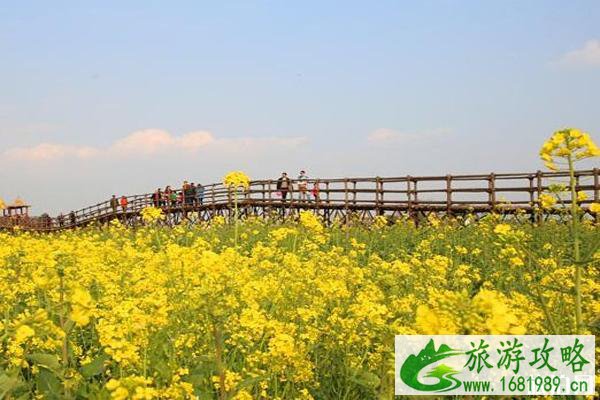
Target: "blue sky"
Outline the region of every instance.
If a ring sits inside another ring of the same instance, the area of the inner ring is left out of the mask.
[[[303,167],[312,176],[389,175],[530,170],[541,168],[536,152],[544,139],[558,128],[572,125],[588,131],[598,142],[600,129],[600,4],[596,1],[560,1],[284,2],[161,2],[143,1],[63,2],[23,1],[0,4],[0,196],[9,201],[18,194],[35,205],[35,212],[67,210],[100,201],[109,195],[145,191],[186,179],[214,182],[230,169],[243,169],[256,178],[275,176],[285,169],[293,175]]]

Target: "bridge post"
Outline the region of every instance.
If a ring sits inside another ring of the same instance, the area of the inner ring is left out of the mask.
[[[446,174],[446,207],[447,215],[450,216],[452,211],[451,209],[452,207],[452,190],[451,186],[452,176],[448,174],[447,176]]]
[[[262,211],[263,215],[263,218],[267,218],[267,215],[270,215],[271,211],[271,180],[267,181],[267,192],[265,192],[265,188],[263,183],[263,192],[262,196],[263,200],[263,207]],[[265,202],[265,195],[267,200],[266,204]]]
[[[226,191],[227,189],[227,205],[228,221],[231,222],[232,220],[232,215],[231,208],[232,204],[231,187],[227,186]]]
[[[348,200],[349,202],[348,183],[348,178],[344,178],[344,199],[345,219],[345,223],[348,224],[349,220],[349,207]]]
[[[540,195],[542,194],[543,186],[542,175],[542,171],[538,170],[536,172],[536,186],[537,200],[539,204]],[[544,219],[543,218],[543,216],[540,212],[539,219]],[[537,221],[540,222],[539,220]]]
[[[326,200],[325,198],[326,205],[324,209],[324,214],[326,221],[327,219],[328,224],[331,224],[331,218],[330,197],[330,182],[326,180],[325,184],[325,188]]]
[[[383,204],[384,206],[384,201],[383,196],[384,198],[383,183],[381,177],[376,177],[376,214],[379,215],[384,215]]]
[[[413,192],[411,188],[412,177],[409,175],[406,176],[407,190],[407,213],[408,217],[414,221],[416,226],[417,221],[414,214],[413,209]]]
[[[495,179],[495,175],[494,173],[490,173],[488,179],[488,203],[490,207],[490,211],[494,211],[496,204],[496,200]]]
[[[418,181],[416,178],[410,177],[410,179],[412,183],[412,188],[413,200],[416,205],[418,205],[418,200],[419,202],[418,195]]]
[[[535,223],[537,218],[536,216],[538,211],[537,207],[535,203],[535,197],[534,192],[535,194],[534,183],[534,177],[533,173],[528,175],[529,185],[529,191],[530,213],[530,222]]]
[[[315,209],[315,214],[318,216],[322,215],[320,213],[320,183],[319,179],[316,179],[314,183],[314,185],[317,189],[318,190],[314,193]]]
[[[412,176],[408,175],[406,177],[406,190],[407,204],[407,208],[410,209],[412,204],[412,196],[411,181],[411,177]]]
[[[599,176],[600,172],[600,169],[596,168],[593,169],[594,183],[594,202],[599,202],[600,200],[600,180]]]
[[[211,219],[215,217],[216,215],[216,207],[215,188],[214,183],[211,188],[211,200],[212,216],[210,217]]]

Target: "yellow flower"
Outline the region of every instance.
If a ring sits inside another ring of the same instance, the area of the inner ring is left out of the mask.
[[[142,216],[142,220],[147,223],[152,223],[156,221],[161,220],[165,218],[165,216],[163,213],[162,209],[154,207],[146,207],[141,211],[140,215]]]
[[[27,325],[22,325],[16,330],[15,335],[15,341],[18,343],[22,343],[24,342],[35,335],[35,331],[30,327]]]
[[[321,233],[324,228],[319,218],[313,213],[309,211],[301,211],[299,216],[300,224],[309,230],[317,233]]]
[[[458,219],[431,217],[432,224],[393,223],[380,230],[354,219],[350,225],[325,226],[318,213],[301,213],[295,224],[296,209],[285,222],[253,217],[239,221],[239,242],[234,242],[234,227],[226,225],[225,214],[195,225],[185,223],[173,228],[150,226],[135,228],[119,224],[46,234],[0,231],[0,336],[6,336],[0,345],[0,370],[25,371],[20,377],[31,388],[44,365],[33,360],[31,354],[47,354],[58,360],[62,352],[66,333],[59,321],[64,309],[70,317],[67,326],[79,326],[67,336],[71,365],[102,371],[101,376],[64,375],[70,393],[83,393],[89,385],[107,399],[191,399],[197,393],[209,393],[211,397],[273,399],[277,396],[297,399],[338,398],[335,386],[316,377],[336,359],[339,368],[329,369],[332,380],[342,382],[344,373],[359,367],[379,377],[382,394],[391,388],[386,364],[390,354],[390,334],[542,334],[548,331],[548,314],[560,332],[573,331],[574,263],[570,260],[568,224],[555,217],[536,225],[516,218],[504,221],[496,215],[473,220],[466,226]],[[600,312],[600,270],[587,267],[581,281],[583,326],[593,327]],[[581,225],[580,240],[584,249],[593,245],[594,226]],[[372,392],[349,381],[347,398],[368,398]],[[577,145],[586,137],[576,132],[568,139],[560,138],[546,147]],[[593,262],[600,261],[600,250],[588,256]],[[597,200],[589,209],[600,212]],[[221,360],[219,368],[206,360]],[[549,187],[547,194],[560,197]]]
[[[516,267],[520,267],[524,266],[524,264],[523,260],[519,257],[513,257],[509,259],[512,266]]]
[[[544,162],[547,168],[551,170],[557,170],[555,162],[555,158],[570,158],[575,161],[600,155],[600,150],[592,140],[589,134],[581,132],[580,130],[573,128],[569,128],[557,131],[543,144],[539,153],[540,157]]]
[[[269,343],[269,351],[271,355],[278,357],[292,357],[295,353],[295,345],[293,336],[284,333],[280,333],[282,334],[278,334],[271,339]]]
[[[600,213],[600,203],[599,203],[593,202],[595,203],[590,204],[589,208],[591,212],[596,213]]]
[[[239,373],[228,370],[226,370],[224,374],[225,375],[224,384],[224,388],[225,392],[228,392],[235,388],[241,380],[241,376]],[[213,375],[211,379],[214,385],[217,389],[221,389],[221,377],[217,375]]]
[[[431,335],[456,333],[457,328],[455,324],[449,319],[437,314],[436,312],[429,307],[424,305],[418,305],[416,312],[416,318],[415,322],[417,327],[422,333]]]
[[[94,307],[92,298],[88,292],[82,289],[78,288],[75,289],[71,298],[72,306],[72,310],[70,316],[71,320],[78,326],[84,326],[88,324],[92,315],[93,307]]]
[[[550,194],[548,194],[544,193],[539,196],[539,200],[541,205],[543,209],[549,209],[553,207],[557,202],[557,201],[556,197]]]
[[[384,216],[379,215],[375,217],[373,221],[373,226],[377,229],[381,229],[385,228],[388,224],[388,219]]]
[[[498,224],[494,229],[494,233],[498,234],[499,235],[506,235],[510,233],[512,229],[510,225],[508,224]]]
[[[239,187],[244,188],[248,188],[250,184],[250,178],[246,174],[241,171],[235,171],[227,173],[223,179],[223,184],[228,187],[237,188]]]
[[[241,389],[233,398],[233,400],[253,400],[253,396],[244,389]]]
[[[512,310],[505,297],[500,293],[495,291],[484,289],[479,292],[473,299],[472,304],[475,309],[478,313],[482,313],[486,318],[486,327],[489,333],[494,335],[501,334],[512,334],[517,335],[526,333],[525,327],[523,327],[522,322]]]
[[[128,399],[139,400],[149,400],[157,398],[159,394],[157,390],[151,387],[147,387],[153,382],[150,378],[146,378],[139,376],[128,376],[121,379],[111,379],[106,383],[106,387],[111,393],[111,400],[124,400]]]

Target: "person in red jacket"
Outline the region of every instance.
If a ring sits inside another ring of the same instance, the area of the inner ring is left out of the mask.
[[[318,181],[315,181],[313,187],[311,191],[311,193],[315,201],[316,202],[317,202],[321,199],[319,198],[320,190]]]
[[[120,200],[120,204],[123,212],[124,214],[127,210],[128,202],[128,200],[126,196],[122,196]]]

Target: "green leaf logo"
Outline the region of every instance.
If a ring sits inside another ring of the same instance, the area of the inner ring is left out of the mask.
[[[430,392],[445,392],[455,389],[461,385],[461,381],[453,376],[460,372],[449,366],[444,364],[440,364],[427,373],[424,377],[437,378],[438,382],[431,384],[426,384],[419,381],[418,376],[421,371],[428,366],[439,361],[452,356],[464,354],[464,351],[456,350],[444,344],[440,345],[439,349],[436,351],[434,342],[431,338],[425,347],[416,356],[412,354],[405,360],[400,369],[400,377],[405,384],[416,390]]]

